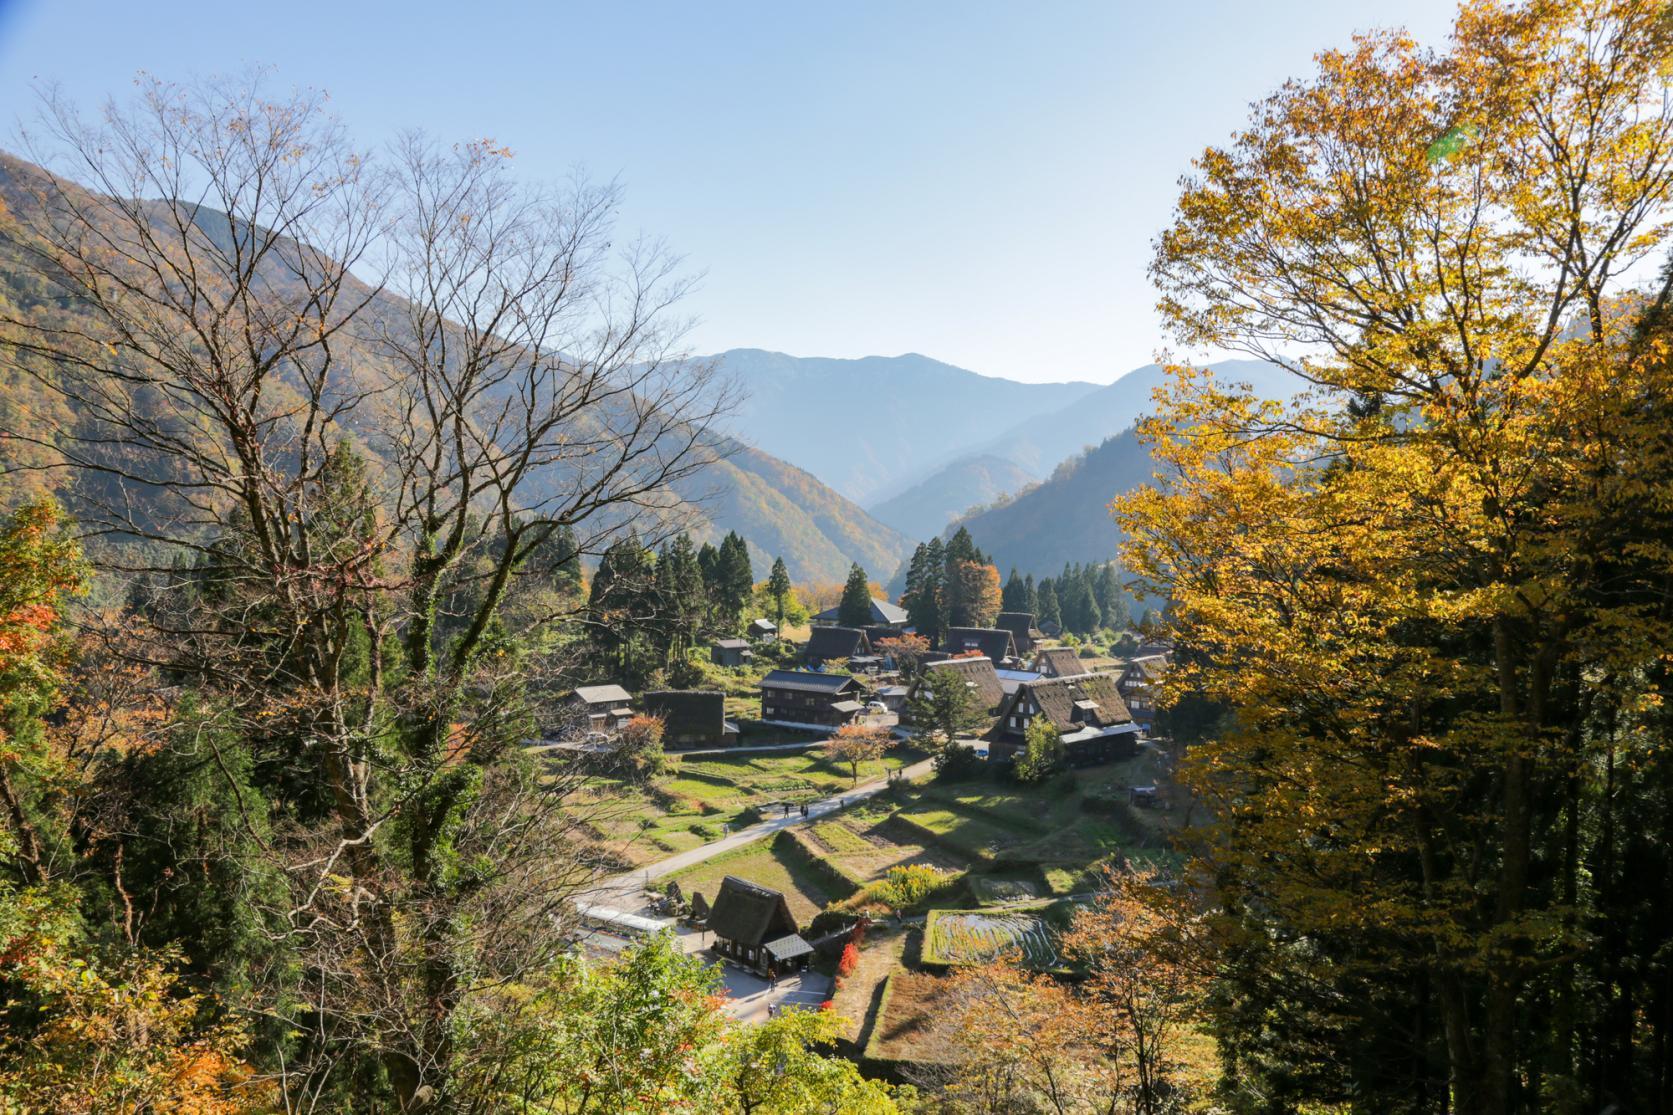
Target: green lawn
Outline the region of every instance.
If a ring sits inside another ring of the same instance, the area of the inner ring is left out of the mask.
[[[853,784],[847,766],[827,760],[820,748],[794,752],[770,752],[696,756],[685,760],[676,753],[668,755],[668,769],[651,788],[600,782],[594,789],[595,797],[608,800],[608,817],[596,824],[603,839],[635,863],[649,862],[722,836],[723,826],[736,827],[747,820],[746,810],[775,803],[811,801],[841,793]],[[919,761],[923,753],[899,747],[879,761],[861,766],[862,781]]]
[[[784,892],[797,921],[804,925],[831,900],[807,869],[775,850],[772,841],[763,840],[737,850],[728,852],[673,876],[688,897],[696,890],[712,903],[724,876],[734,875],[756,884]]]

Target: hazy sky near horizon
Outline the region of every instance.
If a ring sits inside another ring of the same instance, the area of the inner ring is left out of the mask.
[[[1353,32],[1398,21],[1425,43],[1445,42],[1454,0],[1361,0],[1182,3],[987,3],[947,0],[480,5],[295,1],[286,4],[69,0],[0,0],[0,94],[7,148],[39,81],[55,81],[85,107],[128,93],[136,70],[176,80],[270,64],[277,84],[324,87],[359,140],[374,147],[412,126],[449,140],[490,136],[515,150],[521,174],[558,178],[575,166],[625,185],[621,231],[663,235],[705,278],[684,309],[699,320],[689,343],[699,353],[754,346],[810,357],[920,352],[982,373],[1026,380],[1109,380],[1150,360],[1164,342],[1146,273],[1152,238],[1165,224],[1190,158],[1243,124],[1249,103],[1310,68],[1314,52],[1347,43]]]

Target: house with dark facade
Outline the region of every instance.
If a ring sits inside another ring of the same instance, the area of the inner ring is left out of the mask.
[[[973,651],[987,657],[996,665],[1006,664],[1018,656],[1011,632],[1002,628],[986,628],[954,627],[948,629],[942,638],[941,650],[955,656]]]
[[[749,638],[757,640],[776,638],[778,634],[778,626],[772,621],[762,618],[757,618],[749,624],[746,632]]]
[[[923,666],[919,683],[920,687],[934,672],[951,673],[961,678],[976,700],[976,706],[991,715],[1004,700],[1005,690],[992,661],[985,657],[951,658]]]
[[[849,675],[808,671],[774,670],[763,677],[759,685],[763,721],[782,726],[822,729],[835,728],[854,721],[864,710],[865,690],[860,680]]]
[[[664,747],[720,747],[735,744],[740,733],[737,725],[726,720],[724,707],[725,695],[719,691],[677,690],[646,691],[641,702],[644,713],[662,718],[664,722]]]
[[[1132,658],[1119,673],[1118,688],[1121,695],[1135,719],[1148,727],[1153,723],[1156,691],[1169,666],[1168,656],[1158,654]]]
[[[808,643],[804,646],[802,657],[804,663],[811,666],[828,661],[846,662],[851,658],[872,656],[871,643],[862,629],[837,626],[813,627]]]
[[[1074,676],[1090,672],[1074,649],[1066,647],[1040,649],[1035,657],[1034,670],[1047,677],[1061,677]]]
[[[754,658],[752,646],[748,640],[732,638],[716,640],[711,647],[711,663],[727,668],[741,667]]]
[[[1140,729],[1120,697],[1115,673],[1094,673],[1066,677],[1046,678],[1022,684],[1002,707],[991,748],[994,761],[1009,760],[1024,747],[1026,733],[1033,718],[1043,716],[1059,731],[1069,763],[1080,765],[1129,757],[1134,754]]]
[[[1034,617],[1031,613],[1017,612],[999,612],[996,618],[994,626],[1009,631],[1012,635],[1014,647],[1017,655],[1026,657],[1034,648]]]
[[[706,926],[715,936],[714,952],[764,975],[783,975],[803,969],[813,956],[813,949],[799,934],[799,928],[783,894],[732,875],[726,875],[709,910]]]
[[[572,708],[583,710],[587,718],[589,731],[604,732],[614,732],[625,726],[635,715],[630,694],[619,685],[578,686],[565,702]]]
[[[908,621],[905,609],[888,601],[875,599],[870,600],[870,615],[867,621],[868,625],[896,627],[904,627]],[[841,622],[840,607],[832,607],[813,616],[811,621],[816,625],[835,625]]]

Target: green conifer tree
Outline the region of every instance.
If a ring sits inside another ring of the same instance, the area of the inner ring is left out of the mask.
[[[840,625],[851,627],[864,627],[871,622],[871,597],[867,572],[857,563],[852,563],[839,605],[838,618]]]

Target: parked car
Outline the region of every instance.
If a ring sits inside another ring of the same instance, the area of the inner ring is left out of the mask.
[[[888,712],[887,706],[881,700],[871,700],[866,703],[865,709],[867,713],[883,714]]]

